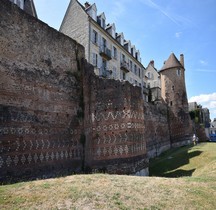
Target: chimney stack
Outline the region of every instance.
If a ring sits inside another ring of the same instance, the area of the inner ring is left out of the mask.
[[[184,55],[182,54],[180,54],[180,62],[183,67],[184,67]]]
[[[150,63],[152,66],[153,68],[154,66],[154,60],[151,60]]]
[[[85,2],[85,9],[86,9],[91,6],[89,3],[90,2]]]

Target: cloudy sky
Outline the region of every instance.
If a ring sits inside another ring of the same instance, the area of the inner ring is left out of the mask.
[[[130,40],[140,51],[143,65],[146,67],[150,60],[154,60],[156,69],[160,70],[164,62],[173,51],[178,59],[180,54],[183,53],[185,58],[186,80],[188,99],[191,103],[195,101],[205,107],[210,109],[211,119],[216,118],[216,20],[216,0],[183,0],[179,1],[175,0],[89,0],[89,3],[96,3],[98,14],[105,12],[106,20],[107,23],[115,23],[117,32],[123,32],[126,39]],[[70,0],[34,0],[39,19],[58,30],[59,28]],[[83,5],[87,0],[80,0]]]

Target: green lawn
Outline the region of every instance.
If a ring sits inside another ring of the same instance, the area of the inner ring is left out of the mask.
[[[77,175],[64,177],[60,178],[25,182],[15,184],[0,186],[0,209],[85,209],[153,209],[164,209],[168,210],[179,209],[202,209],[215,210],[216,204],[216,144],[210,143],[204,143],[193,147],[184,147],[164,153],[161,157],[151,161],[151,165],[150,172],[154,177],[146,177],[124,176],[100,174],[88,175]],[[168,178],[166,177],[179,177],[177,178]],[[155,177],[156,176],[167,176],[165,177]],[[181,174],[185,177],[180,177]]]
[[[216,156],[216,143],[202,143],[195,146],[187,146],[180,148],[176,148],[168,151],[164,153],[159,157],[154,159],[155,160],[150,161],[150,176],[171,177],[175,177],[190,176],[194,177],[199,176],[205,176],[209,177],[211,175],[216,176],[215,166]]]

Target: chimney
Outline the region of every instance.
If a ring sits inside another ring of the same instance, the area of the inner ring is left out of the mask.
[[[180,62],[183,67],[184,67],[184,55],[182,54],[180,54]]]
[[[86,9],[91,6],[89,3],[90,2],[85,2],[85,9]]]
[[[154,60],[151,60],[150,63],[153,68],[154,66]]]

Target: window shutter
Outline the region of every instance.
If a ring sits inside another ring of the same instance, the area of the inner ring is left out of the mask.
[[[98,57],[98,67],[101,68],[102,66],[102,59],[99,55]]]
[[[92,63],[95,67],[99,66],[97,65],[98,63],[98,57],[96,53],[92,53]]]
[[[98,46],[101,46],[101,36],[102,35],[98,34]]]

